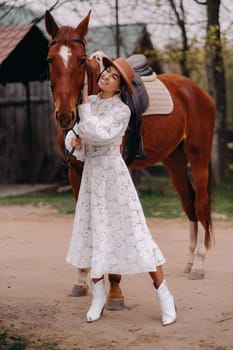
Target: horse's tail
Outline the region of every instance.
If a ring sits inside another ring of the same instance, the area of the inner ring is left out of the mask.
[[[214,241],[214,237],[212,221],[211,214],[212,210],[213,196],[213,181],[212,170],[211,161],[209,162],[208,177],[207,191],[208,193],[208,203],[209,213],[206,224],[205,229],[205,245],[207,249],[209,249]]]

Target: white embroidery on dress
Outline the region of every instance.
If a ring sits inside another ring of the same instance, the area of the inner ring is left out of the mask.
[[[138,196],[127,167],[120,153],[121,134],[108,145],[95,146],[85,143],[86,156],[75,216],[71,240],[67,257],[67,261],[78,268],[91,268],[91,278],[98,278],[106,273],[129,274],[152,271],[158,266],[163,264],[165,260],[158,246],[153,240],[147,225]],[[121,122],[117,120],[108,124],[108,113],[111,114],[112,108],[121,102],[118,98],[114,97],[104,101],[97,98],[93,103],[93,108],[99,120],[106,118],[105,128],[119,128]],[[128,126],[126,122],[124,129]]]

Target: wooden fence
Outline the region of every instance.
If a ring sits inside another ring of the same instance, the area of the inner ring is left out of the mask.
[[[61,159],[56,142],[56,130],[55,123],[53,119],[53,103],[47,82],[30,82],[30,104],[27,103],[27,93],[24,85],[20,83],[3,86],[0,85],[0,183],[36,183],[53,182],[60,178],[61,174]]]

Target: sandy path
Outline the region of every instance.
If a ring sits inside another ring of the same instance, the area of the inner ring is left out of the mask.
[[[77,273],[65,261],[72,224],[73,216],[64,216],[45,208],[35,209],[31,207],[21,208],[0,208],[0,278],[0,324],[18,330],[20,334],[41,337],[47,339],[55,338],[59,340],[61,349],[68,350],[106,349],[161,350],[194,350],[198,349],[225,350],[233,349],[233,222],[215,222],[216,238],[215,247],[209,252],[205,263],[206,279],[199,281],[189,280],[183,273],[186,257],[188,240],[187,223],[184,219],[172,220],[148,219],[148,223],[154,238],[159,244],[167,260],[165,268],[168,283],[175,297],[178,310],[178,319],[175,325],[168,327],[161,327],[159,307],[148,274],[143,274],[123,278],[121,285],[124,293],[126,308],[119,312],[105,311],[101,320],[90,325],[85,322],[86,313],[92,297],[73,298],[68,296]]]

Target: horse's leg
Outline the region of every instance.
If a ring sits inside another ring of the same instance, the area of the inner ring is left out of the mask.
[[[204,261],[208,248],[210,244],[211,234],[211,199],[209,177],[210,179],[210,173],[209,164],[203,164],[203,154],[200,159],[189,156],[190,163],[192,171],[192,175],[195,189],[195,211],[197,218],[197,220],[201,223],[204,230],[198,230],[197,241],[196,248],[195,248],[193,264],[190,275],[190,279],[200,279],[204,278]]]
[[[188,161],[186,156],[182,149],[181,144],[176,150],[163,161],[164,165],[167,170],[174,187],[179,195],[181,200],[182,207],[188,218],[190,223],[189,225],[190,233],[189,247],[188,258],[187,264],[184,270],[185,273],[190,273],[191,269],[192,269],[197,240],[198,226],[197,219],[196,219],[194,203],[195,199],[195,193],[189,178],[187,171],[187,165]]]
[[[187,264],[184,270],[185,275],[186,274],[190,274],[192,269],[194,258],[194,254],[197,242],[198,228],[198,223],[195,221],[190,221],[189,224],[190,237],[189,244],[189,248],[188,259]]]
[[[124,307],[124,298],[121,290],[119,285],[121,280],[121,275],[117,274],[109,274],[109,281],[110,287],[108,295],[108,299],[106,305],[105,304],[106,309],[111,310],[117,311],[123,309]]]
[[[73,285],[72,290],[70,294],[70,296],[75,297],[87,296],[88,286],[87,281],[87,277],[89,270],[90,269],[77,269],[78,273],[77,274],[76,280]]]
[[[204,261],[206,256],[207,250],[205,246],[205,231],[203,230],[198,230],[197,241],[196,247],[195,249],[193,263],[190,273],[190,279],[197,280],[203,279],[205,275],[204,270]]]
[[[77,163],[72,160],[72,162],[69,167],[68,170],[68,176],[69,182],[71,186],[75,199],[76,203],[77,201],[78,195],[81,183],[81,180],[83,167],[81,162],[77,162]]]

